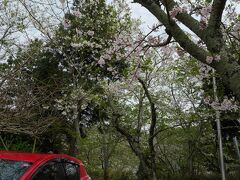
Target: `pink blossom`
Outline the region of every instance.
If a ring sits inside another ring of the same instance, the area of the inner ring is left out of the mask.
[[[71,20],[65,19],[64,18],[63,23],[64,29],[67,29],[71,26],[70,21]]]
[[[177,14],[181,13],[186,12],[186,7],[183,8],[179,7],[175,7],[169,12],[171,17],[173,18],[177,16]]]
[[[76,33],[81,36],[82,34],[83,36],[83,32],[80,30],[76,28]]]
[[[220,106],[221,107],[219,102],[214,101],[210,104],[209,105],[215,110],[220,110]]]
[[[80,11],[73,11],[73,13],[75,16],[80,18],[82,14],[81,13]]]
[[[177,53],[180,57],[183,56],[184,56],[185,52],[184,50],[178,47],[177,47],[176,51]]]
[[[213,69],[209,66],[205,64],[200,64],[200,69],[199,70],[200,74],[200,78],[201,80],[205,78],[209,78],[210,77],[210,73],[212,70]]]
[[[202,7],[201,11],[200,11],[202,16],[206,17],[210,14],[212,6],[211,8],[211,6],[207,6],[203,8]]]
[[[211,102],[210,101],[210,97],[206,97],[204,100],[204,102],[210,106],[215,110],[221,111],[225,111],[229,110],[230,111],[239,109],[239,107],[234,103],[234,99],[233,98],[231,99],[226,98],[228,97],[224,97],[223,101],[220,103],[215,101]]]
[[[160,43],[160,39],[156,37],[150,35],[149,37],[148,35],[148,39],[147,39],[149,44],[151,44],[151,45]]]
[[[111,58],[112,57],[108,54],[104,54],[106,55],[103,55],[103,58],[107,60],[110,60]],[[110,54],[111,54],[111,53],[110,52]]]
[[[204,98],[205,105],[206,104],[210,104],[210,102],[211,98],[208,96]]]
[[[202,30],[206,29],[207,25],[207,19],[205,18],[201,18],[200,23],[200,29]]]
[[[213,60],[213,57],[211,56],[207,56],[206,61],[208,64],[211,64]]]
[[[101,56],[98,62],[99,65],[101,66],[105,64],[105,61]]]
[[[221,107],[220,108],[222,109],[219,109],[224,111],[225,110],[237,110],[239,108],[235,103],[234,101],[236,100],[234,98],[230,99],[227,98],[229,97],[224,97],[222,104],[221,102]]]
[[[173,18],[177,16],[176,15],[180,12],[179,9],[175,8],[174,8],[169,12],[171,17]]]
[[[220,55],[216,55],[215,57],[214,55],[214,60],[218,62],[221,60],[221,56]]]
[[[221,104],[221,110],[227,110],[231,108],[232,103],[229,99],[225,97],[222,103]]]

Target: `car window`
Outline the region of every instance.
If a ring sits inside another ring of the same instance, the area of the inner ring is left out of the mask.
[[[31,165],[32,164],[27,162],[21,161],[10,160],[0,159],[0,180],[18,180]]]
[[[65,171],[66,176],[66,180],[77,180],[81,179],[79,177],[79,166],[77,164],[70,162],[63,162],[63,166]]]
[[[30,179],[33,180],[59,180],[63,179],[61,171],[61,167],[59,162],[57,162],[51,161],[53,162],[49,162],[46,164],[36,172],[36,174]]]

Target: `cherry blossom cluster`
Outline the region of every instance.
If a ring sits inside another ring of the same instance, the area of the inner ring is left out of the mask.
[[[210,64],[214,61],[219,62],[221,60],[221,56],[219,55],[215,55],[213,56],[208,56],[206,57],[206,61],[209,65]]]
[[[235,1],[235,4],[233,0],[231,4],[230,2],[226,7],[225,9],[224,20],[227,21],[228,21],[228,23],[234,22],[237,18],[239,14],[238,10],[235,8],[237,8],[237,4]]]
[[[182,13],[187,12],[187,8],[186,7],[182,7],[177,6],[173,7],[171,11],[169,11],[170,17],[174,18],[180,13]]]
[[[211,12],[211,6],[209,5],[205,7],[204,7],[201,9],[199,14],[201,15],[200,24],[200,29],[204,30],[207,26],[207,22]]]
[[[205,103],[210,106],[215,110],[222,111],[235,111],[239,109],[239,107],[236,103],[234,98],[230,99],[228,97],[224,97],[223,101],[220,103],[221,102],[212,101],[210,97],[206,97],[204,100]]]
[[[78,116],[78,112],[79,108],[77,104],[80,99],[82,103],[81,105],[81,109],[84,110],[86,108],[87,104],[88,98],[90,98],[86,93],[84,90],[79,87],[72,92],[72,93],[68,95],[64,94],[64,97],[60,99],[55,99],[56,104],[54,105],[57,110],[61,111],[61,114],[67,118],[69,120],[77,119]]]
[[[205,64],[201,63],[200,66],[199,72],[200,74],[199,79],[202,80],[206,78],[210,78],[211,77],[211,73],[213,69],[213,68]]]
[[[87,26],[89,30],[86,32],[86,28],[78,27],[75,30],[76,34],[71,40],[70,45],[78,51],[81,51],[82,48],[92,48],[92,58],[95,59],[95,63],[101,67],[105,69],[114,75],[118,74],[116,68],[111,65],[113,61],[129,60],[133,57],[139,57],[139,53],[142,52],[142,45],[139,46],[137,40],[143,37],[138,27],[139,22],[133,20],[132,24],[127,25],[124,21],[130,13],[128,6],[125,2],[117,0],[113,2],[115,9],[119,12],[121,12],[117,14],[118,21],[120,26],[119,31],[111,35],[108,40],[102,39],[95,40],[98,38],[98,33],[91,29],[92,25]],[[89,19],[89,22],[91,22],[91,17],[84,15],[83,10],[84,12],[84,3],[81,3],[81,8],[77,8],[72,11],[73,15],[80,20],[83,18],[85,19]],[[69,19],[64,19],[63,25],[66,30],[71,29],[71,23]],[[97,26],[100,30],[103,23],[95,20],[94,24],[95,30]],[[100,13],[99,16],[104,15],[100,11],[95,13]],[[97,7],[97,1],[94,1],[94,2]],[[91,4],[87,3],[87,6],[91,6]],[[92,7],[92,11],[96,10]]]

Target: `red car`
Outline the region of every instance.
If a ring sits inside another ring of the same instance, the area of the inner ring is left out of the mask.
[[[0,180],[91,180],[87,174],[83,164],[80,160],[63,154],[45,154],[29,153],[25,153],[5,151],[0,151]]]

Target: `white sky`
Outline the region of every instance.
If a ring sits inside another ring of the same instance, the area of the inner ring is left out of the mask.
[[[129,5],[130,9],[132,13],[132,17],[138,19],[139,19],[143,22],[142,23],[141,27],[144,32],[148,32],[149,28],[151,28],[153,24],[157,24],[158,22],[158,20],[147,10],[139,4],[137,3],[132,3],[132,0],[126,0],[126,1]],[[112,0],[107,0],[108,3],[112,2]]]
[[[158,22],[158,20],[145,8],[140,5],[136,3],[132,3],[132,0],[127,0],[127,1],[132,12],[133,19],[134,18],[140,18],[143,23],[142,28],[144,30],[148,30],[150,26],[150,28],[151,28],[153,24],[157,24]]]
[[[132,17],[137,19],[141,19],[142,23],[141,28],[145,33],[148,32],[149,32],[149,27],[152,27],[153,24],[158,24],[158,20],[147,10],[139,4],[137,3],[132,3],[133,0],[126,0],[127,4],[128,3],[132,13]],[[236,4],[236,11],[239,15],[240,11],[240,0],[238,0],[238,2]],[[112,0],[107,0],[108,3],[112,2]],[[228,2],[230,2],[229,0]]]

